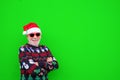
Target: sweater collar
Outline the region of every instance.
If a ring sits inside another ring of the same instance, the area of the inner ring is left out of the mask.
[[[37,48],[41,46],[40,45],[36,46],[35,46],[31,44],[27,43],[26,45]]]

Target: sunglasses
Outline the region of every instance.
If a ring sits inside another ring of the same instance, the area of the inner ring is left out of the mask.
[[[37,34],[32,33],[28,35],[31,37],[34,37],[36,35],[38,38],[40,35],[40,33],[35,33]]]

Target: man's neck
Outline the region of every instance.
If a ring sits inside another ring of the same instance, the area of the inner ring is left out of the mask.
[[[38,47],[39,45],[40,44],[36,44],[30,43],[28,41],[28,44]]]

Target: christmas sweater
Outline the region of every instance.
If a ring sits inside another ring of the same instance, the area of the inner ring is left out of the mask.
[[[19,58],[20,66],[21,76],[21,80],[48,80],[47,74],[51,71],[58,68],[58,63],[55,58],[51,53],[50,51],[46,46],[40,45],[38,47],[28,44],[25,45],[20,47],[19,50]],[[52,60],[51,62],[47,62],[47,58],[50,58],[51,56]],[[38,65],[35,64],[35,62],[38,62]]]

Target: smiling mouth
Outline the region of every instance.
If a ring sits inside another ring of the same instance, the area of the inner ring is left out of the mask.
[[[34,41],[39,41],[37,40],[31,40]]]
[[[32,41],[39,41],[36,39],[32,39]]]
[[[31,40],[34,41],[39,41],[37,40]]]

